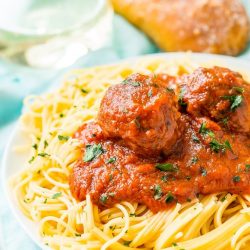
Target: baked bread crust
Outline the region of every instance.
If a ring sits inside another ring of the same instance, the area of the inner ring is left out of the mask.
[[[240,0],[111,0],[113,4],[115,11],[123,16],[146,33],[161,49],[168,51],[186,51],[190,50],[196,52],[203,52],[232,55],[236,55],[245,49],[248,41],[250,26],[246,11]]]

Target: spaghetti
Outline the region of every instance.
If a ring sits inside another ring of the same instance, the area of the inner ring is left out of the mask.
[[[220,193],[203,196],[183,204],[177,203],[173,208],[153,214],[146,206],[136,203],[122,202],[110,208],[102,210],[92,203],[88,195],[84,201],[79,202],[73,198],[70,192],[68,181],[69,174],[81,154],[79,141],[72,136],[82,123],[95,119],[102,98],[107,88],[111,85],[121,81],[133,72],[147,73],[167,73],[173,75],[178,75],[184,72],[191,72],[200,65],[189,62],[167,62],[164,58],[143,60],[132,64],[124,63],[117,65],[99,67],[74,71],[67,76],[62,87],[56,91],[39,97],[35,96],[28,97],[25,101],[27,110],[21,118],[22,130],[29,139],[29,145],[20,145],[15,149],[21,151],[27,150],[31,153],[24,170],[10,180],[21,211],[30,219],[39,225],[39,231],[44,243],[53,249],[144,249],[236,249],[248,249],[250,242],[250,196],[243,196],[227,193]]]

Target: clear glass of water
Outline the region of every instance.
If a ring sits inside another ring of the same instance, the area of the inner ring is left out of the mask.
[[[0,57],[19,63],[33,67],[44,68],[62,68],[70,65],[90,51],[95,50],[104,46],[109,43],[112,24],[112,19],[113,13],[108,1],[104,0],[7,0],[0,0]]]

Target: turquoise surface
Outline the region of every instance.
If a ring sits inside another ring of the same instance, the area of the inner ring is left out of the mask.
[[[5,143],[8,138],[16,118],[20,115],[22,107],[22,99],[29,94],[38,94],[43,92],[55,82],[58,81],[59,78],[68,68],[57,72],[46,70],[33,70],[29,68],[14,65],[0,60],[0,158],[2,158],[2,154]],[[95,52],[88,55],[71,67],[79,67],[96,65],[118,61],[123,58],[151,53],[160,52],[151,41],[146,36],[129,24],[121,17],[115,15],[114,22],[114,31],[112,39],[112,44],[108,47]],[[36,245],[30,240],[20,227],[11,213],[4,197],[1,185],[0,188],[0,249],[12,250],[23,249],[38,249]],[[238,57],[248,60],[250,65],[250,43],[248,49]],[[250,4],[249,0],[244,0],[247,6],[250,13]]]

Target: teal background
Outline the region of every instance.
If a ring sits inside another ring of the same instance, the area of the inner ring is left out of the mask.
[[[59,81],[61,75],[70,69],[64,69],[56,72],[49,70],[36,70],[25,67],[14,65],[0,59],[0,160],[1,160],[4,147],[11,131],[17,118],[20,114],[22,109],[22,99],[29,94],[39,94],[45,91],[54,83]],[[146,54],[160,52],[158,48],[142,33],[131,25],[120,16],[115,16],[113,24],[113,34],[110,46],[89,54],[80,60],[70,68],[76,68],[114,62],[124,58]],[[39,249],[28,237],[18,224],[10,211],[0,185],[0,249],[8,250],[27,249]],[[250,68],[250,43],[248,47],[239,57],[243,59],[249,60],[249,70]],[[249,0],[244,0],[250,15],[250,4]]]

